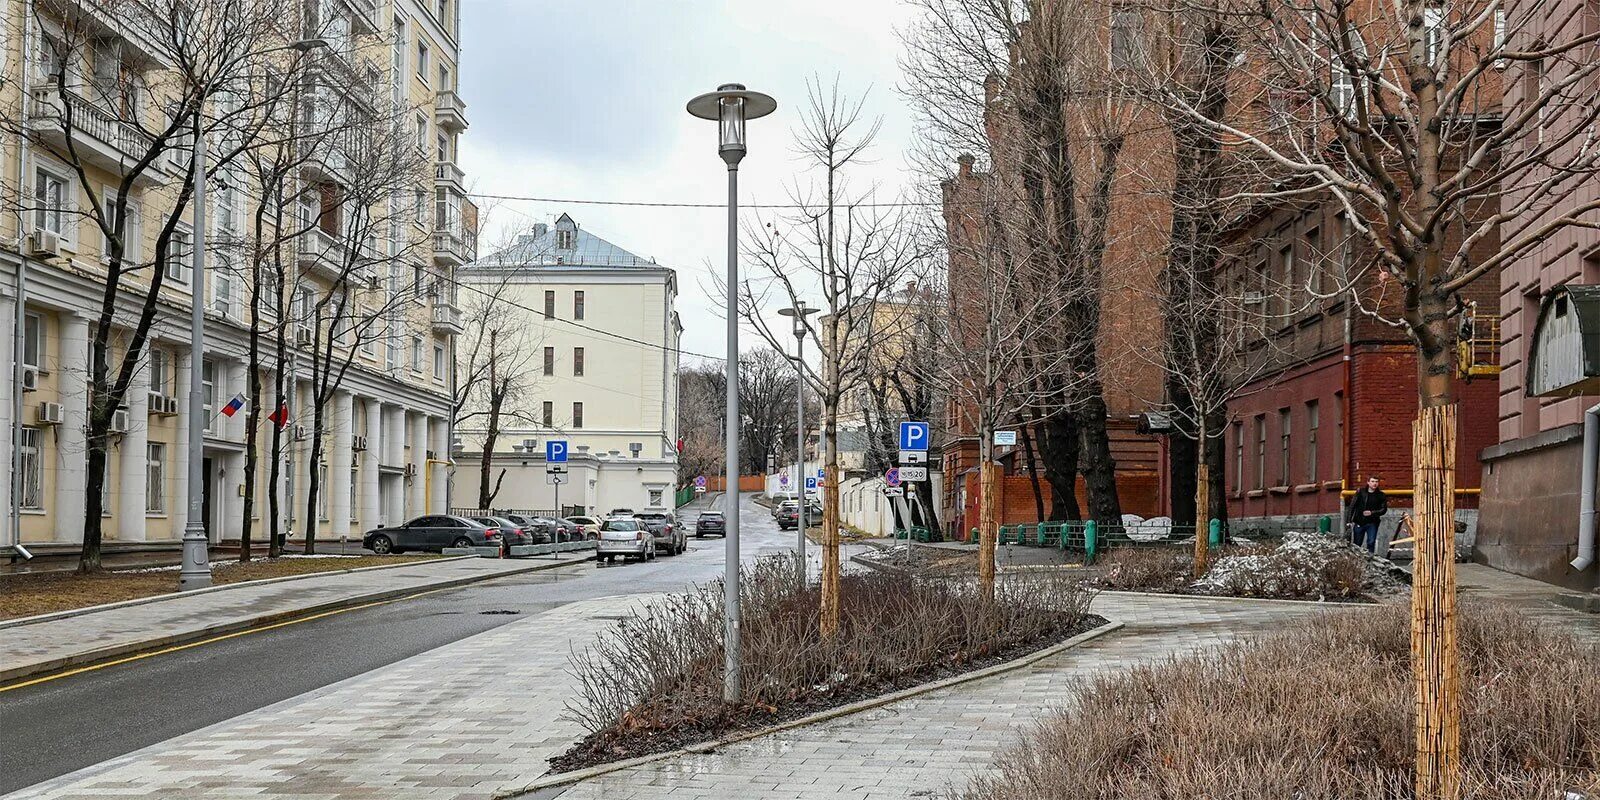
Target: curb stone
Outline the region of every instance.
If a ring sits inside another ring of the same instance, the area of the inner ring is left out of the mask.
[[[0,684],[125,656],[193,642],[210,637],[278,623],[348,607],[380,602],[419,593],[454,588],[482,581],[579,564],[591,560],[592,555],[570,560],[534,563],[522,568],[491,574],[458,577],[431,584],[408,586],[317,603],[286,611],[210,625],[203,628],[159,636],[135,642],[113,645],[12,668],[0,669]]]
[[[505,800],[526,796],[546,789],[578,783],[588,779],[650,763],[696,754],[710,753],[722,747],[859,713],[921,695],[1017,670],[1123,628],[1125,624],[1117,620],[1109,622],[1059,643],[1009,661],[819,712],[759,729],[732,734],[725,738],[692,744],[675,750],[651,754],[544,777],[520,788],[499,790],[492,795],[492,800]]]

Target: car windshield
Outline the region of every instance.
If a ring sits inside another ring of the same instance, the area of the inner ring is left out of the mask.
[[[614,520],[608,521],[602,526],[603,530],[612,531],[638,531],[638,524],[631,520]]]

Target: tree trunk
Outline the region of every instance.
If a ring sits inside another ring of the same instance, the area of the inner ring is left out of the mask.
[[[1180,425],[1167,436],[1167,462],[1169,479],[1170,515],[1174,526],[1195,525],[1207,515],[1196,505],[1199,443]],[[1166,393],[1175,420],[1193,419],[1196,415],[1191,396],[1185,389],[1181,381],[1170,377],[1166,382]],[[1168,359],[1176,359],[1175,347],[1169,347]],[[1171,364],[1169,370],[1184,369],[1180,364]]]
[[[1209,521],[1202,515],[1194,521],[1195,539],[1192,577],[1199,578],[1207,571],[1209,563]],[[1198,457],[1194,460],[1196,477],[1195,486],[1194,509],[1209,509],[1210,505],[1209,493],[1211,487],[1208,462],[1205,448],[1195,448],[1193,452]],[[1207,441],[1207,430],[1203,419],[1198,432],[1198,441],[1203,442]]]
[[[1221,433],[1225,430],[1227,421],[1225,412],[1219,411],[1211,416],[1206,424],[1208,436],[1203,446],[1203,450],[1207,465],[1207,480],[1211,481],[1207,494],[1209,501],[1206,519],[1218,519],[1225,523],[1229,519],[1226,503],[1226,442]]]
[[[1080,445],[1078,431],[1072,415],[1066,412],[1057,412],[1043,418],[1033,409],[1034,427],[1039,439],[1045,477],[1052,488],[1051,520],[1080,520],[1083,516],[1076,496]]]
[[[1082,399],[1077,421],[1082,449],[1080,466],[1085,479],[1089,506],[1089,516],[1104,525],[1121,525],[1122,513],[1116,485],[1116,465],[1112,456],[1106,427],[1107,409],[1099,379],[1091,379],[1091,385]]]
[[[823,487],[823,512],[821,590],[821,633],[825,639],[836,635],[840,622],[839,576],[840,572],[838,482],[837,404],[830,399],[825,410],[823,431],[825,448],[825,471]],[[798,488],[803,499],[803,486]]]
[[[982,456],[980,469],[978,580],[980,595],[986,602],[993,602],[995,594],[997,519],[996,508],[998,466],[994,463],[987,438],[980,445]]]
[[[86,466],[85,497],[86,505],[83,542],[77,572],[82,573],[99,572],[101,567],[103,507],[102,498],[108,454],[106,445],[108,440],[105,434],[94,432],[101,425],[93,418],[99,414],[92,408],[95,401],[91,398],[91,403]],[[102,430],[110,428],[107,423]]]
[[[1036,519],[1041,522],[1052,519],[1046,516],[1039,469],[1035,454],[1032,435],[1019,414],[1017,421],[1033,492],[1036,511]]]
[[[1416,776],[1415,793],[1418,800],[1456,800],[1461,794],[1460,737],[1461,696],[1455,625],[1455,579],[1454,468],[1456,453],[1457,405],[1451,404],[1423,406],[1414,424],[1413,445],[1414,489],[1412,531],[1415,537],[1414,552],[1411,643],[1415,689]]]

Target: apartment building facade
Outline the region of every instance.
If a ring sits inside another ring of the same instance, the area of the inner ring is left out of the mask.
[[[678,351],[683,327],[676,310],[677,283],[675,270],[631,252],[585,229],[565,213],[552,224],[538,223],[507,247],[468,266],[462,273],[463,288],[500,305],[510,316],[506,324],[520,329],[519,346],[532,374],[502,412],[503,424],[491,455],[491,480],[500,484],[494,507],[549,510],[557,507],[557,487],[547,481],[544,451],[549,439],[568,442],[569,482],[559,486],[561,509],[603,513],[615,508],[670,509],[678,479]],[[480,469],[487,431],[480,399],[469,399],[463,410],[467,421],[458,432],[465,452],[458,459],[457,494],[465,504],[479,497]]]
[[[174,80],[172,1],[6,3],[5,82],[0,103],[17,123],[0,146],[0,170],[11,212],[0,216],[0,328],[18,337],[0,388],[0,451],[14,454],[15,480],[0,487],[0,506],[11,512],[0,544],[71,548],[83,540],[92,352],[112,263],[122,267],[107,336],[113,370],[127,361],[129,381],[108,440],[101,529],[107,545],[177,542],[188,519],[189,414],[204,414],[203,521],[213,543],[238,538],[243,528],[249,413],[259,411],[251,525],[259,542],[268,527],[268,494],[277,493],[281,527],[297,538],[314,522],[319,538],[343,536],[445,507],[454,336],[461,330],[453,299],[454,270],[471,259],[477,218],[455,160],[455,139],[467,126],[455,83],[459,20],[454,0],[307,0],[283,4],[251,60],[269,79],[246,78],[205,100],[209,168],[204,282],[193,281],[192,136],[166,139],[165,88]],[[286,109],[254,134],[305,143],[270,185],[261,180],[262,157],[242,125],[224,123],[268,104],[252,89],[261,87]],[[385,120],[405,120],[408,146],[385,156],[394,174],[371,175]],[[107,233],[111,202],[131,174],[118,261]],[[205,306],[204,350],[196,353],[188,315],[196,292]],[[280,453],[271,451],[275,384],[285,385]],[[201,358],[203,407],[190,409],[190,364]],[[328,119],[359,114],[340,140],[301,132],[334,130]],[[262,390],[255,410],[233,400],[249,396],[252,361]],[[134,341],[148,312],[148,339],[130,355]],[[322,456],[312,466],[310,440],[320,432]],[[269,483],[269,463],[281,458],[280,482]],[[321,497],[308,509],[313,474]],[[279,361],[274,345],[281,334],[287,355]]]

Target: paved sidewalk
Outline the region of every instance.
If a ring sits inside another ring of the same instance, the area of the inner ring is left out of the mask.
[[[588,553],[574,553],[558,559],[501,560],[480,558],[422,562],[406,566],[316,575],[292,580],[239,584],[196,594],[176,594],[153,601],[0,629],[0,681],[6,681],[275,621],[317,611],[587,560]]]
[[[506,625],[368,673],[19,792],[14,800],[84,800],[111,796],[157,798],[398,798],[486,800],[500,790],[528,785],[546,771],[546,761],[581,737],[579,726],[560,715],[575,683],[566,668],[569,655],[644,597],[634,596],[580,602]],[[1071,682],[1097,670],[1160,658],[1271,628],[1326,607],[1105,594],[1096,602],[1099,613],[1128,623],[1128,628],[1022,670],[924,695],[855,716],[730,746],[717,754],[673,759],[608,775],[554,793],[571,798],[861,798],[925,796],[989,763],[993,753],[1013,740],[1015,729],[1069,698]]]
[[[1583,595],[1581,592],[1495,569],[1486,565],[1460,562],[1457,566],[1457,583],[1459,596],[1464,599],[1488,599],[1513,605],[1528,616],[1564,630],[1585,641],[1600,642],[1600,614],[1588,613],[1557,603],[1556,598],[1562,595]]]

